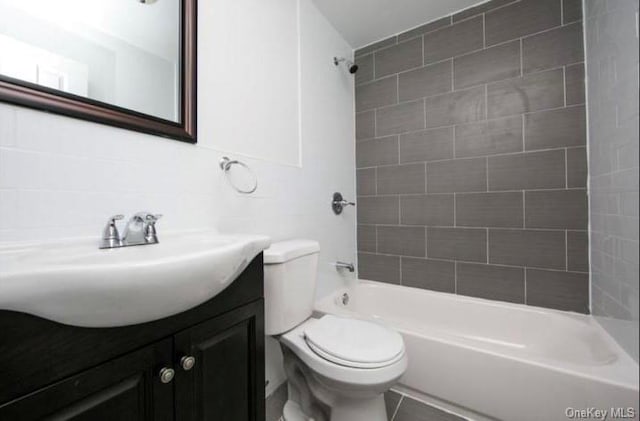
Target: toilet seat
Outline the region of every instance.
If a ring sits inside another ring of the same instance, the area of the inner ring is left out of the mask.
[[[312,349],[305,338],[305,330],[314,324],[318,323],[320,319],[310,318],[290,331],[280,336],[279,340],[307,365],[312,371],[325,378],[351,385],[350,387],[362,387],[369,388],[378,385],[385,385],[398,379],[405,371],[407,367],[407,355],[404,349],[395,361],[391,361],[386,365],[368,368],[353,367],[328,360]]]
[[[333,363],[352,368],[379,368],[393,364],[404,356],[404,343],[400,334],[373,322],[351,318],[339,317],[332,315],[325,315],[314,323],[306,325],[304,329],[304,339],[311,350],[321,357]]]

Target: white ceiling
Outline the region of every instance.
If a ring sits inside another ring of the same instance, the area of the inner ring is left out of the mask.
[[[487,0],[313,0],[318,8],[352,47],[356,49],[423,24],[477,4],[483,3]]]

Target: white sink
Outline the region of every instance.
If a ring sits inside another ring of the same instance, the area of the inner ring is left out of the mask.
[[[85,240],[51,243],[0,246],[0,309],[24,312],[65,324],[86,327],[112,327],[147,322],[176,314],[196,306],[216,296],[234,281],[256,255],[269,246],[271,240],[266,236],[227,235],[203,231],[161,236],[159,244],[99,250],[97,240]]]

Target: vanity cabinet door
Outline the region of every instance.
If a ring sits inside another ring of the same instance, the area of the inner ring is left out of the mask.
[[[174,416],[174,381],[163,383],[158,373],[164,367],[171,368],[173,344],[170,338],[155,344],[110,361],[0,406],[0,420],[64,420],[85,421],[172,420]],[[165,369],[165,381],[170,377]]]
[[[258,300],[175,335],[175,348],[177,353],[176,372],[176,418],[180,421],[264,421],[264,327],[263,300]]]

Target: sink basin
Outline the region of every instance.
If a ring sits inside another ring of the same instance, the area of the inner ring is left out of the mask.
[[[96,239],[51,243],[0,246],[0,309],[10,310],[32,314],[64,324],[85,327],[113,327],[147,322],[176,314],[194,307],[216,296],[234,281],[256,255],[269,246],[270,238],[263,236],[241,235],[221,235],[217,233],[201,231],[161,236],[159,244],[99,250]]]

